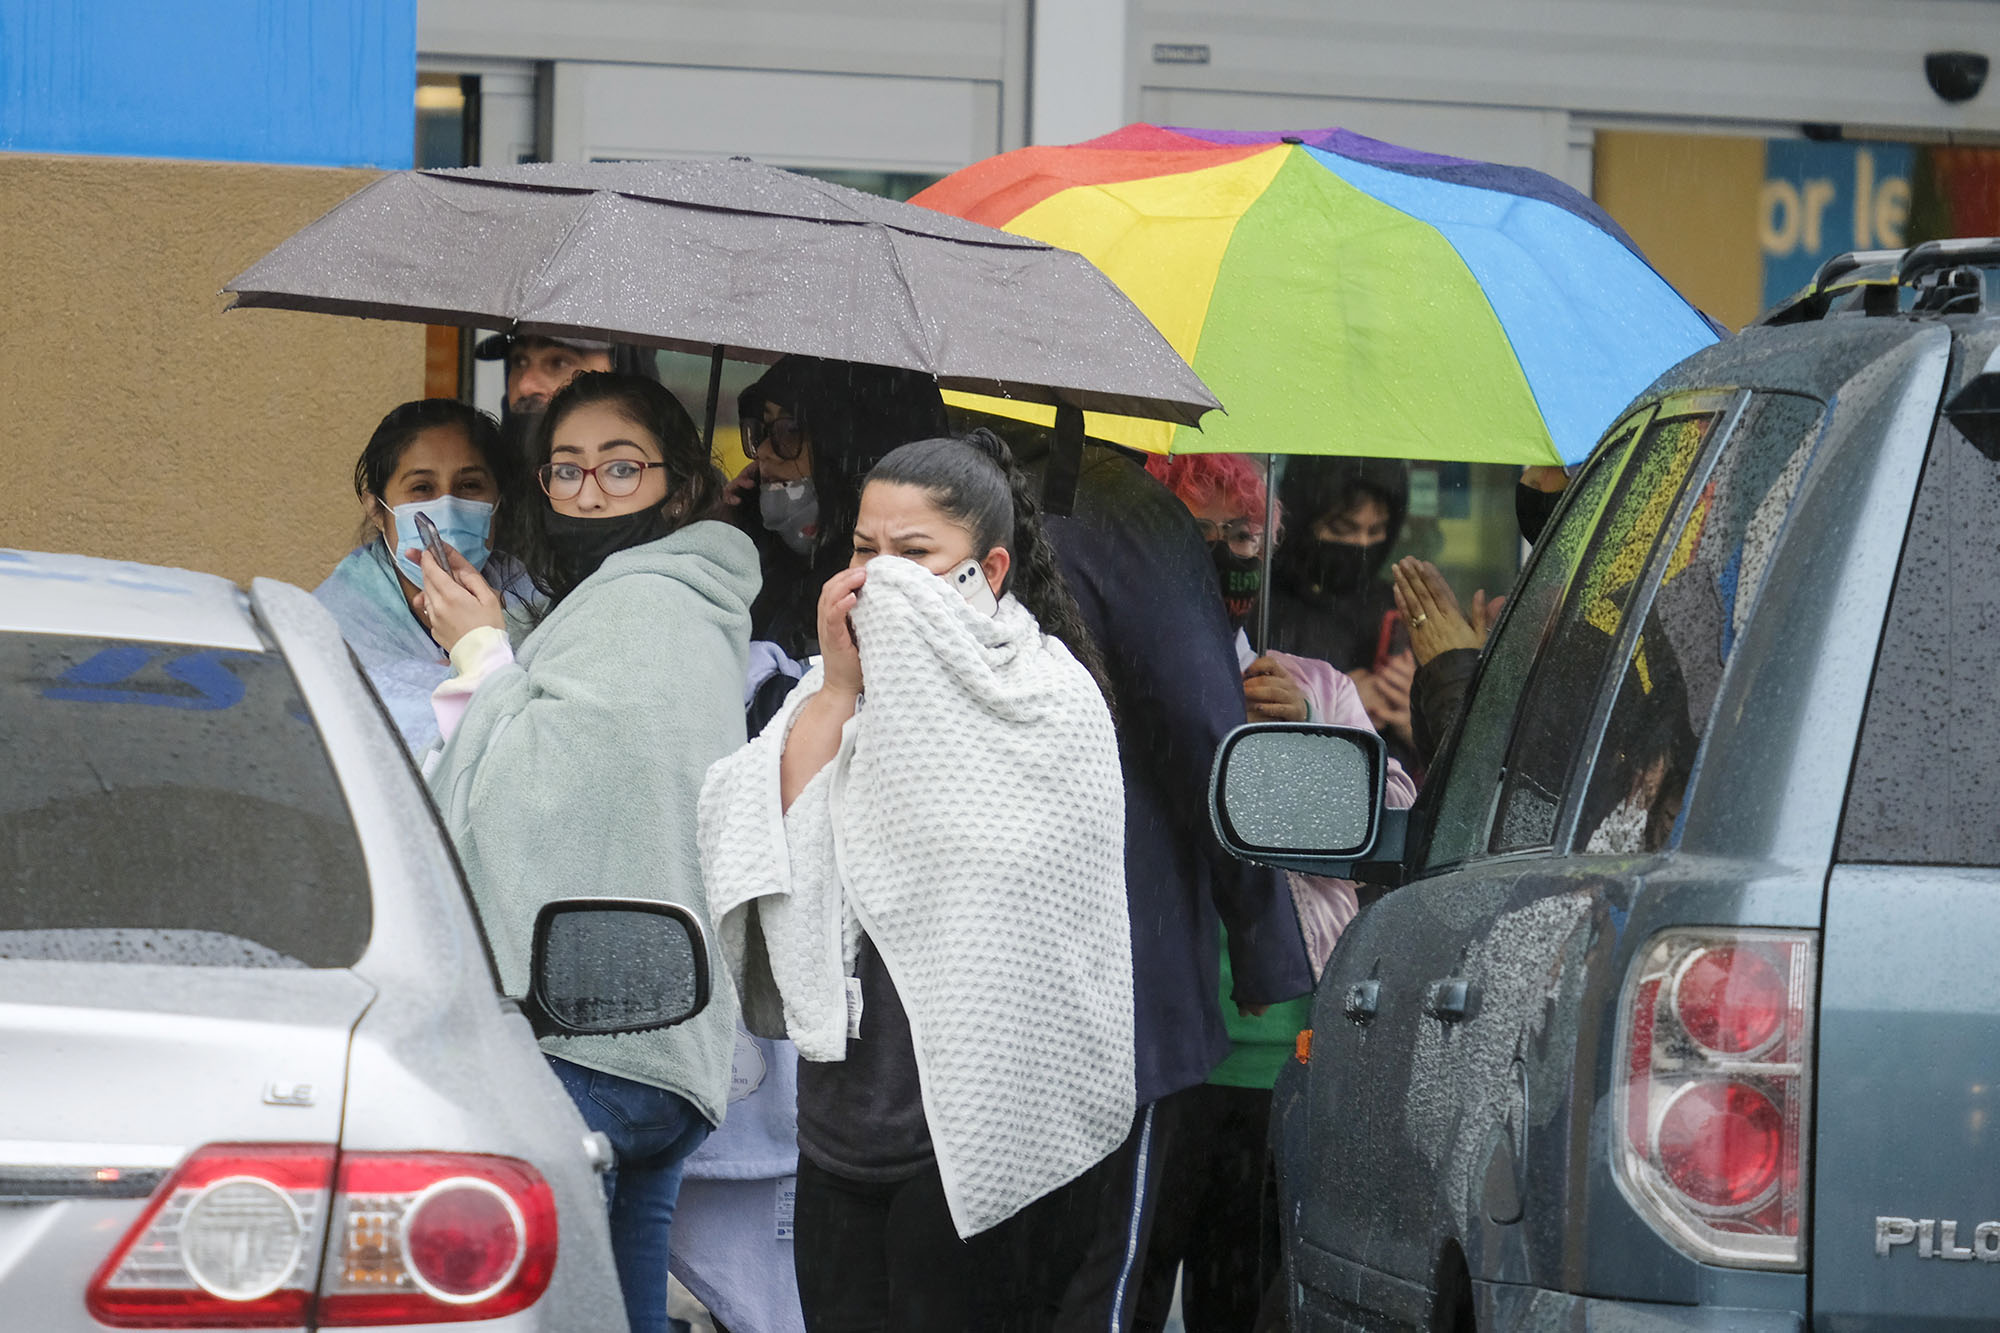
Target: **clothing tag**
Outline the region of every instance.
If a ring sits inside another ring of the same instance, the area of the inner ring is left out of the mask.
[[[860,979],[849,976],[846,980],[847,1012],[847,1036],[851,1039],[857,1039],[861,1036],[860,1025],[863,1008],[863,995]]]
[[[766,1076],[767,1068],[763,1054],[756,1042],[748,1033],[739,1029],[736,1034],[731,1073],[731,1083],[726,1100],[732,1104],[746,1098],[756,1091]]]
[[[794,1224],[797,1176],[776,1179],[775,1186],[774,1229],[775,1239],[782,1241],[792,1241],[794,1237]]]

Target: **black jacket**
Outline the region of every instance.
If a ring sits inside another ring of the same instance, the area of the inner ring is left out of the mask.
[[[1411,689],[1411,723],[1413,736],[1422,764],[1428,767],[1435,759],[1439,748],[1450,731],[1468,693],[1481,656],[1480,649],[1460,648],[1444,652],[1416,670]]]
[[[1386,579],[1372,579],[1356,592],[1343,596],[1309,596],[1294,590],[1279,577],[1271,591],[1270,646],[1281,651],[1323,660],[1342,672],[1376,669],[1385,621],[1395,610],[1392,585]]]
[[[775,642],[788,656],[801,661],[818,654],[817,625],[818,599],[826,581],[849,565],[850,541],[823,544],[810,555],[799,555],[762,524],[754,491],[742,504],[729,508],[722,516],[743,531],[758,549],[762,576],[760,589],[750,608],[752,638]]]
[[[1310,992],[1313,979],[1288,888],[1279,872],[1235,860],[1215,840],[1208,810],[1208,779],[1216,745],[1246,718],[1242,687],[1213,562],[1185,506],[1135,461],[1118,450],[1092,444],[1086,452],[1072,517],[1045,520],[1063,572],[1102,653],[1115,696],[1126,805],[1125,866],[1133,948],[1138,1096],[1142,1104],[1204,1081],[1230,1046],[1219,1005],[1219,924],[1226,924],[1237,1000],[1275,1003]]]

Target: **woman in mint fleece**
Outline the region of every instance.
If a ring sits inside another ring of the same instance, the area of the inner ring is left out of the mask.
[[[547,900],[580,894],[654,898],[693,908],[713,935],[696,846],[696,802],[707,766],[742,746],[750,605],[759,587],[758,553],[740,530],[709,519],[724,484],[684,409],[664,387],[635,376],[585,373],[554,397],[537,428],[538,475],[549,498],[541,547],[528,562],[551,605],[515,651],[509,645],[498,598],[467,564],[443,572],[424,554],[423,612],[456,671],[433,696],[444,747],[429,770],[430,786],[454,840],[507,986],[524,993],[534,915]],[[738,1014],[737,999],[719,953],[711,953],[712,997],[703,1013],[673,1029],[615,1037],[543,1039],[552,1067],[590,1126],[610,1136],[618,1160],[607,1182],[615,1256],[633,1333],[664,1330],[669,1236],[685,1159],[724,1116]]]

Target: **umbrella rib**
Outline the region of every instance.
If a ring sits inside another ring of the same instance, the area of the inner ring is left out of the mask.
[[[544,276],[551,268],[572,246],[583,225],[600,206],[606,195],[614,192],[594,190],[585,193],[584,206],[577,211],[566,225],[557,244],[551,248],[538,265],[532,277],[524,282],[514,323],[520,323],[520,311],[528,309],[528,288],[530,283],[537,294],[547,290]]]
[[[922,351],[933,379],[937,378],[942,370],[931,324],[918,304],[917,293],[907,274],[897,240],[900,231],[871,221],[861,224],[873,229],[886,246],[890,260],[916,327],[921,330],[926,344]]]
[[[566,186],[539,182],[489,180],[457,174],[462,169],[420,169],[411,173],[494,189],[525,189],[543,193],[594,196],[614,195],[645,204],[752,218],[780,218],[823,225],[872,227],[929,239],[949,239],[950,243],[1004,250],[1015,249],[1045,250],[1058,248],[1037,239],[970,222],[953,214],[927,209],[939,216],[994,232],[991,237],[952,236],[948,238],[856,212],[849,218],[812,217],[793,212],[746,208],[728,204],[676,198],[607,186],[593,187]],[[837,204],[845,204],[833,190],[844,189],[799,173],[785,173],[797,176],[806,187]]]
[[[952,244],[976,245],[994,249],[1026,249],[1047,250],[1060,248],[1033,237],[1012,233],[922,205],[908,204],[913,208],[922,208],[939,216],[978,227],[993,233],[992,238],[953,236],[948,238]],[[893,221],[868,217],[857,212],[854,220],[856,224],[881,228],[898,234],[934,239],[948,239],[943,236],[899,225]],[[814,177],[794,172],[808,189],[842,206],[847,206],[836,191],[847,191],[849,187],[837,186]]]

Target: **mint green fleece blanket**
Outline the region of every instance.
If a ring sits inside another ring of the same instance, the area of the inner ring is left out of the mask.
[[[723,1120],[738,1013],[737,996],[710,923],[696,840],[697,803],[707,767],[743,745],[750,604],[760,585],[758,556],[750,540],[729,525],[704,520],[654,542],[613,555],[521,642],[514,661],[484,679],[427,780],[455,842],[509,994],[525,994],[534,915],[550,899],[589,895],[641,897],[678,903],[693,909],[709,931],[712,990],[707,1010],[678,1028],[625,1036],[543,1040],[544,1050],[579,1064],[668,1089],[688,1098],[713,1125]]]

